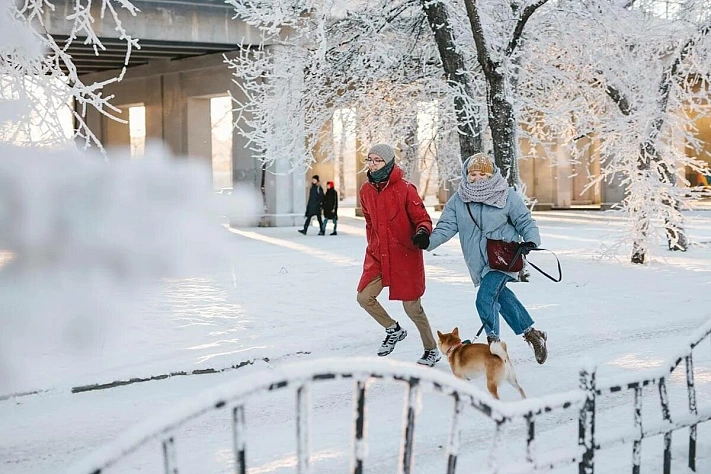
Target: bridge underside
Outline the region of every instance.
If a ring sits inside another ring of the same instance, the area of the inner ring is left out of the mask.
[[[115,38],[99,38],[105,49],[96,49],[92,45],[84,44],[84,38],[76,38],[66,50],[71,57],[79,75],[88,74],[119,69],[125,65],[129,67],[141,66],[157,61],[169,61],[180,60],[192,57],[216,53],[223,53],[235,50],[237,46],[233,44],[155,40],[149,40],[139,39],[140,50],[133,48],[127,62],[126,57],[127,46],[126,42]],[[58,35],[53,38],[60,46],[66,43],[68,36],[64,35]],[[67,73],[66,66],[62,65],[63,70]]]

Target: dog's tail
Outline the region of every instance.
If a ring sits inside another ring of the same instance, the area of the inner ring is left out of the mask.
[[[490,344],[489,347],[491,354],[495,355],[502,359],[505,363],[509,360],[505,343],[499,340],[500,341],[495,341]]]
[[[502,359],[506,368],[507,373],[509,374],[513,373],[515,378],[514,370],[507,351],[507,347],[505,342],[501,341],[494,341],[489,346],[490,352],[495,355]]]
[[[519,384],[512,364],[508,355],[506,343],[502,341],[495,341],[490,344],[490,352],[503,360],[506,373],[506,380],[518,390],[523,398],[526,398],[526,394]]]

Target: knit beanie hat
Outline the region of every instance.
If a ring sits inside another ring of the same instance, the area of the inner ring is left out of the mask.
[[[492,175],[494,172],[494,164],[490,157],[484,153],[476,153],[470,157],[468,166],[467,168],[467,172],[477,171],[486,174]]]
[[[334,188],[334,182],[332,181],[327,181],[327,188],[331,189]]]
[[[395,153],[394,149],[390,146],[386,144],[377,144],[372,146],[368,152],[368,155],[373,154],[380,156],[386,163],[386,164],[392,162],[395,158]]]
[[[312,179],[314,179],[318,181],[320,181],[319,176],[320,175],[314,175],[313,174]]]

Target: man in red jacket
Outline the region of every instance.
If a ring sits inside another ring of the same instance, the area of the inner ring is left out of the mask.
[[[396,343],[407,337],[407,331],[401,328],[398,322],[392,319],[376,299],[384,287],[389,287],[389,299],[402,301],[405,312],[415,324],[420,334],[425,351],[418,364],[432,366],[441,358],[427,317],[421,305],[421,298],[425,290],[424,260],[422,250],[428,247],[432,223],[415,186],[404,179],[402,169],[395,164],[395,152],[389,145],[377,144],[370,149],[366,160],[368,181],[360,188],[360,202],[366,222],[367,245],[362,276],[358,285],[357,302],[386,330],[386,336],[378,351],[379,356],[387,356],[394,350]]]

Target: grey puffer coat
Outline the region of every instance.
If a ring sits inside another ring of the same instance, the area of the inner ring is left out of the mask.
[[[540,243],[540,233],[535,221],[520,196],[513,188],[509,188],[509,193],[504,207],[500,208],[476,202],[468,203],[472,215],[478,224],[475,224],[467,209],[467,203],[463,202],[459,193],[455,193],[448,201],[435,228],[430,237],[430,244],[427,250],[432,251],[459,233],[462,251],[473,282],[477,287],[485,275],[492,270],[489,265],[486,249],[487,238],[512,242],[534,242],[538,247]],[[462,179],[466,179],[467,161],[463,164]],[[506,273],[516,279],[517,273]]]

